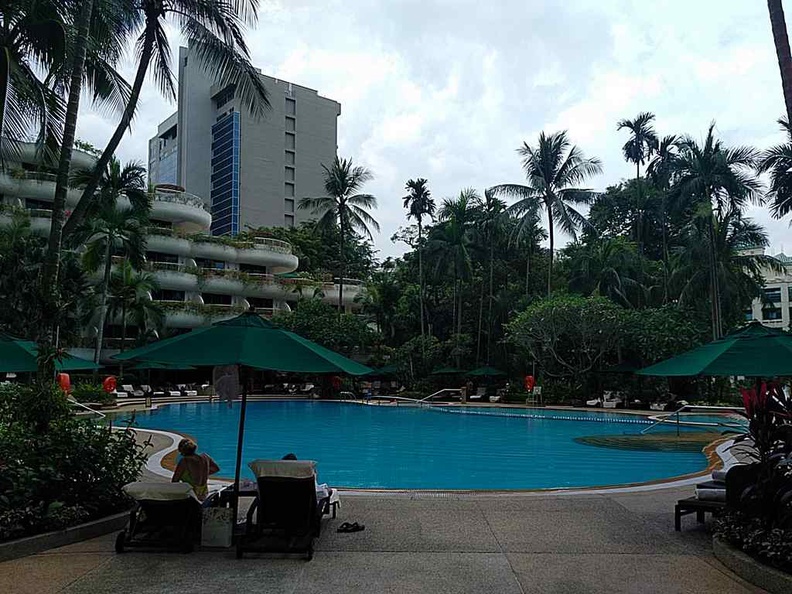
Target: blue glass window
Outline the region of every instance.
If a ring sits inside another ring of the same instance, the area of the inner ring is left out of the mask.
[[[239,231],[239,162],[240,140],[240,117],[238,112],[233,112],[220,117],[212,127],[211,182],[212,225],[211,230],[213,235],[222,235],[227,234],[236,235]]]

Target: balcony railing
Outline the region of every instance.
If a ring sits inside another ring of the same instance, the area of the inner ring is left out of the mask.
[[[154,193],[154,201],[173,203],[180,204],[203,210],[210,214],[210,210],[203,200],[199,196],[186,192],[174,190],[169,190],[158,188]]]
[[[56,182],[57,178],[56,174],[45,172],[28,171],[17,169],[13,169],[8,172],[11,178],[19,180],[26,180],[41,181]]]
[[[269,238],[256,237],[254,241],[256,247],[262,249],[266,249],[270,251],[286,254],[292,254],[292,248],[291,244],[285,241]]]

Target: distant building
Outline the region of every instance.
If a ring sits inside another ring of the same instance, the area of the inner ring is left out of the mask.
[[[765,284],[762,299],[755,299],[750,309],[745,311],[745,320],[758,320],[768,326],[789,329],[792,316],[790,310],[792,306],[792,257],[779,253],[773,257],[784,267],[782,272],[766,269],[762,271]],[[747,248],[741,252],[747,255],[764,255],[764,248],[758,247],[756,248]]]
[[[301,197],[324,195],[322,164],[329,165],[337,154],[337,119],[341,112],[340,103],[320,96],[315,90],[263,75],[261,79],[269,92],[271,108],[263,118],[256,119],[242,106],[233,85],[219,86],[204,71],[199,63],[191,58],[189,49],[182,47],[179,52],[178,111],[160,124],[157,135],[149,141],[150,182],[176,184],[193,194],[208,197],[212,216],[212,235],[237,234],[249,227],[272,226],[291,226],[311,216],[305,212],[298,212],[297,203]]]

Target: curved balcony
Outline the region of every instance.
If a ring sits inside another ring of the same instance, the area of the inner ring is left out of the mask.
[[[151,218],[170,222],[180,230],[189,233],[195,233],[208,230],[211,224],[211,215],[203,200],[196,195],[185,192],[158,188],[153,195]]]
[[[150,228],[146,240],[146,246],[147,250],[160,252],[187,257],[191,255],[192,246],[190,241],[174,234],[172,230],[168,229]]]
[[[178,328],[192,328],[207,325],[219,321],[232,318],[248,309],[246,305],[209,305],[192,302],[159,302],[165,312],[165,323],[167,327]]]
[[[161,289],[179,291],[196,291],[198,288],[198,279],[196,275],[193,271],[182,265],[174,263],[158,262],[152,262],[148,264],[148,269],[153,272],[158,284]]]
[[[355,299],[366,290],[363,281],[352,279],[344,279],[343,298],[343,302],[344,306],[356,308],[362,305]],[[323,301],[334,304],[338,304],[339,292],[339,286],[336,281],[335,283],[325,283],[322,289],[324,296]]]
[[[56,181],[55,174],[40,172],[31,172],[14,169],[0,172],[0,193],[9,196],[23,199],[27,198],[50,202],[54,200]],[[82,190],[69,188],[67,192],[66,202],[69,207],[76,205],[82,194]]]
[[[193,236],[189,238],[191,241],[191,256],[201,258],[209,259],[226,262],[237,262],[237,252],[236,248],[226,243],[222,239],[206,235],[208,236]]]

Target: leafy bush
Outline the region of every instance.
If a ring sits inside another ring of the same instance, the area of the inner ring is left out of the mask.
[[[145,457],[130,427],[114,428],[107,424],[99,425],[72,415],[61,392],[54,386],[34,387],[13,385],[0,387],[0,541],[65,527],[127,509],[130,504],[120,487],[138,478]]]
[[[72,395],[78,402],[85,403],[111,404],[115,402],[115,397],[105,391],[101,385],[88,382],[77,382],[72,389]]]
[[[737,512],[728,512],[716,519],[714,533],[718,537],[762,562],[788,573],[792,573],[792,529],[766,528],[759,518],[753,518]]]

